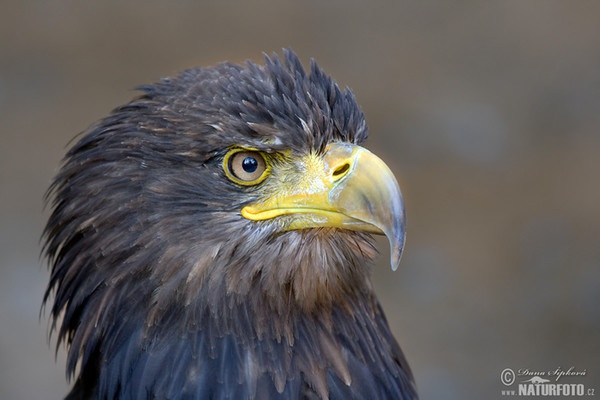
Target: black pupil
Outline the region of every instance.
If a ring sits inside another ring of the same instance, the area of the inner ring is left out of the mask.
[[[242,167],[244,171],[248,173],[252,173],[255,172],[258,167],[258,163],[256,159],[252,157],[246,157],[242,162]]]

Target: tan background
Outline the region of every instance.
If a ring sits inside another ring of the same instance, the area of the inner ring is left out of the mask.
[[[204,2],[112,1],[96,2],[27,0],[0,4],[0,399],[58,399],[67,391],[62,352],[56,361],[46,339],[47,315],[37,318],[48,273],[39,257],[39,238],[46,216],[41,199],[71,137],[136,94],[130,89],[195,65],[209,65],[222,61],[261,60],[261,53],[292,47],[306,64],[312,56],[342,84],[352,87],[368,118],[371,136],[368,146],[388,162],[398,177],[405,195],[409,220],[407,250],[399,270],[393,274],[387,266],[387,245],[382,241],[382,256],[374,278],[390,322],[412,365],[423,399],[500,399],[500,371],[507,367],[540,370],[575,367],[588,372],[586,377],[562,381],[595,386],[600,391],[600,1],[399,2],[315,1]]]

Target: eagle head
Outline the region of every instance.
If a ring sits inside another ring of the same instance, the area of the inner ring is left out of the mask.
[[[45,230],[45,251],[52,269],[45,301],[53,297],[51,313],[59,342],[68,346],[67,374],[77,377],[71,397],[136,398],[142,393],[152,393],[152,398],[310,398],[309,394],[323,398],[345,393],[335,385],[356,389],[365,376],[364,365],[377,364],[376,382],[402,389],[412,379],[373,293],[369,280],[369,267],[376,252],[370,234],[383,234],[389,237],[392,269],[398,266],[404,242],[404,206],[398,183],[383,161],[361,146],[368,136],[365,120],[350,90],[343,90],[312,61],[308,74],[292,51],[285,51],[283,61],[276,55],[266,58],[264,66],[249,62],[242,66],[226,63],[210,68],[196,68],[141,88],[142,94],[90,127],[69,151],[48,193],[52,211]],[[384,347],[370,351],[369,342]]]

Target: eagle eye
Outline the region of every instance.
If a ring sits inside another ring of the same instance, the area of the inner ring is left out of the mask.
[[[237,183],[243,185],[254,185],[263,181],[266,177],[269,169],[264,157],[260,152],[241,149],[233,149],[224,157],[224,169],[228,178]]]

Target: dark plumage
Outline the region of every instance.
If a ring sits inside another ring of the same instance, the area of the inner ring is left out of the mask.
[[[412,375],[372,290],[369,275],[375,250],[369,233],[387,233],[397,264],[403,241],[404,213],[394,177],[385,179],[389,187],[373,197],[384,198],[389,216],[361,217],[374,211],[371,203],[354,212],[348,205],[367,200],[341,196],[338,187],[352,194],[359,190],[354,170],[359,157],[376,158],[357,146],[368,137],[364,117],[350,91],[343,91],[313,63],[307,75],[294,53],[286,51],[283,62],[276,56],[266,58],[265,66],[223,64],[213,68],[198,68],[141,88],[143,94],[89,128],[69,152],[48,193],[52,210],[45,232],[45,251],[51,266],[51,277],[44,299],[51,302],[52,329],[68,348],[67,373],[76,380],[68,399],[416,399]],[[328,193],[320,202],[335,204],[342,212],[297,210],[318,189]],[[287,200],[296,204],[275,217],[263,212],[274,198],[278,214]],[[334,177],[320,189],[313,178],[305,178],[315,170],[318,176]],[[343,161],[330,174],[322,172],[334,159]],[[323,222],[328,218],[343,218],[344,223]]]

